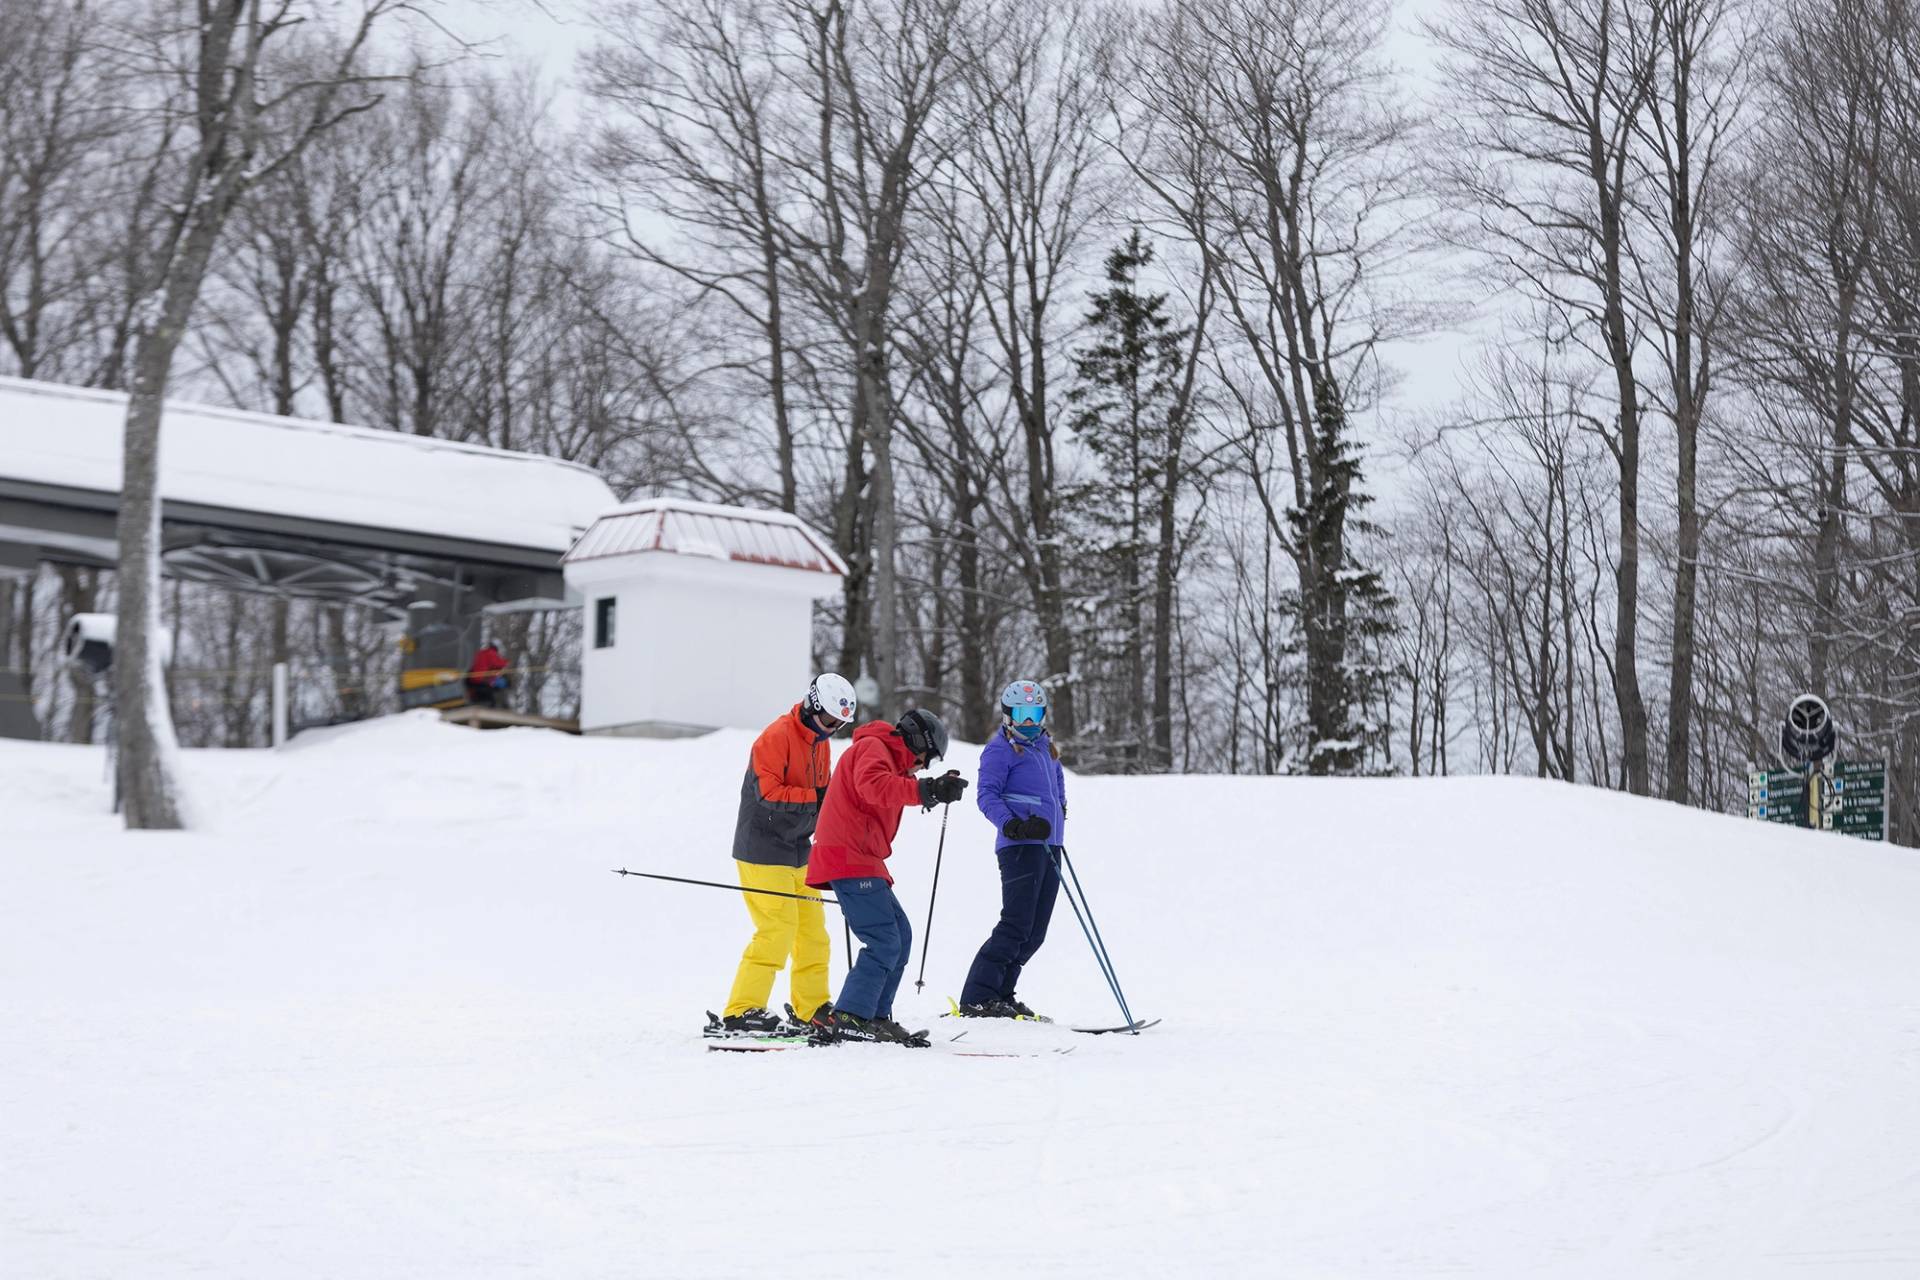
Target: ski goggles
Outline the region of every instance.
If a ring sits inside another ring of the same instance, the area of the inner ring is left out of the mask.
[[[852,722],[854,711],[853,705],[843,700],[837,702],[831,707],[821,705],[815,698],[810,695],[803,709],[815,718],[821,728],[830,734],[838,732]]]
[[[1043,724],[1046,709],[1043,705],[1021,704],[1009,708],[1009,715],[1012,724],[1016,726],[1035,726]]]

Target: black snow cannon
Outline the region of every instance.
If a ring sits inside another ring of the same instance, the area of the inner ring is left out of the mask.
[[[1836,747],[1837,731],[1826,703],[1816,695],[1807,692],[1794,700],[1781,727],[1781,756],[1790,768],[1804,771],[1809,765],[1832,756]]]
[[[114,614],[83,613],[72,616],[64,630],[61,646],[62,657],[69,663],[78,665],[94,676],[99,676],[111,669],[117,618]]]

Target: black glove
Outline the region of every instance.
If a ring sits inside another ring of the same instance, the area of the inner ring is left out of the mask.
[[[919,779],[919,786],[921,804],[928,809],[939,804],[949,804],[961,799],[968,784],[966,780],[958,776],[957,772],[950,772],[939,777]]]
[[[1028,842],[1039,842],[1047,839],[1053,831],[1050,822],[1044,818],[1035,816],[1020,818],[1013,818],[1003,825],[1002,832],[1009,839]]]

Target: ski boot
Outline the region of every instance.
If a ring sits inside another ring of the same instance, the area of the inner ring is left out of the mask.
[[[810,1036],[814,1031],[816,1024],[815,1020],[822,1014],[831,1014],[831,1001],[820,1004],[812,1017],[801,1018],[791,1003],[783,1005],[785,1017],[778,1034],[796,1036]]]
[[[851,1042],[894,1043],[909,1047],[929,1047],[926,1032],[912,1033],[890,1019],[866,1019],[841,1010],[824,1010],[813,1019],[814,1044],[833,1044]]]
[[[883,1033],[890,1042],[900,1044],[905,1047],[930,1047],[930,1037],[927,1031],[910,1031],[892,1018],[878,1018],[872,1021]]]
[[[712,1038],[740,1038],[781,1034],[785,1029],[782,1020],[765,1009],[754,1008],[737,1015],[720,1018],[708,1011],[708,1022],[702,1034]]]
[[[809,1020],[809,1043],[816,1046],[826,1046],[839,1043],[842,1038],[839,1017],[830,1004],[821,1007]]]
[[[1005,1003],[1013,1010],[1015,1015],[1021,1019],[1050,1024],[1053,1020],[1049,1017],[1038,1014],[1023,1002],[1015,998],[1009,998]]]
[[[995,1018],[1015,1019],[1023,1016],[1019,1008],[1007,1001],[996,999],[978,1003],[962,1003],[957,1005],[956,1010],[958,1016],[965,1017]]]

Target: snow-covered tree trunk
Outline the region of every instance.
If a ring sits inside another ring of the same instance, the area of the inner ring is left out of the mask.
[[[268,11],[262,0],[198,0],[191,31],[182,26],[188,14],[166,12],[157,39],[163,60],[177,50],[192,100],[174,105],[193,120],[194,143],[180,170],[178,194],[149,282],[151,289],[135,338],[133,375],[123,436],[123,473],[117,525],[119,552],[119,618],[114,666],[119,788],[129,829],[178,829],[184,822],[175,760],[177,745],[162,669],[160,595],[162,496],[160,490],[164,403],[174,358],[187,330],[211,261],[233,210],[248,185],[270,176],[338,121],[378,102],[372,97],[336,109],[338,89],[361,79],[353,70],[374,22],[399,0],[368,0],[354,28],[319,72],[298,68],[297,82],[276,96],[263,95],[259,81],[265,43],[308,17],[285,6]],[[298,123],[274,155],[262,155],[261,98],[297,111]]]

